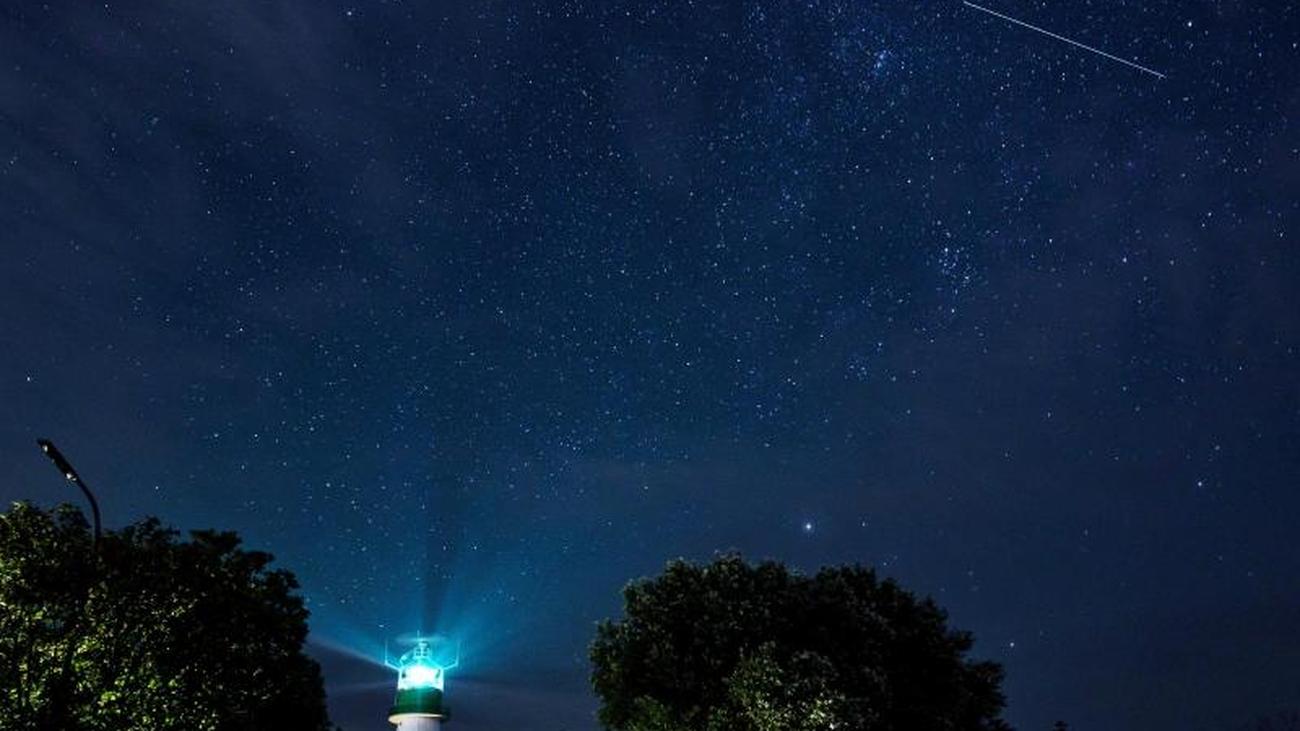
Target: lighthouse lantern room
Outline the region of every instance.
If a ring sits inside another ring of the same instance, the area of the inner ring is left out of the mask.
[[[394,661],[386,658],[384,662],[398,673],[396,699],[387,719],[401,731],[439,731],[449,715],[444,702],[446,672],[459,664],[459,650],[446,641],[435,637],[418,637],[408,643],[413,646]]]

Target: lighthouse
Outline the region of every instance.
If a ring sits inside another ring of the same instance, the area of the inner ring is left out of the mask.
[[[395,725],[398,731],[440,731],[449,714],[444,701],[446,672],[459,664],[459,649],[451,650],[448,643],[437,638],[418,637],[409,643],[414,645],[394,662],[386,658],[385,663],[398,673],[396,698],[388,716],[389,722]]]

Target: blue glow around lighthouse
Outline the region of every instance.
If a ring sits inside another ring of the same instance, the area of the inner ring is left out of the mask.
[[[459,665],[459,649],[452,649],[452,644],[438,638],[418,638],[411,649],[401,655],[395,662],[387,659],[386,664],[398,672],[398,690],[432,689],[443,690],[447,671]]]

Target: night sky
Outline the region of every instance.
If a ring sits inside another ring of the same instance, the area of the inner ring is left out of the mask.
[[[1031,731],[1063,718],[1080,730],[1223,729],[1300,704],[1300,195],[1300,10],[1288,2],[987,1],[994,8],[1167,74],[1165,80],[950,1],[373,2],[4,3],[0,29],[0,502],[77,500],[33,442],[52,437],[98,492],[110,527],[153,513],[179,528],[232,528],[300,577],[336,720],[351,731],[383,730],[394,677],[380,666],[384,639],[421,629],[460,638],[465,661],[447,685],[457,731],[595,729],[585,652],[596,620],[619,612],[621,586],[679,556],[705,560],[728,548],[810,570],[827,563],[863,562],[934,598],[978,638],[975,655],[1006,664],[1009,721]]]

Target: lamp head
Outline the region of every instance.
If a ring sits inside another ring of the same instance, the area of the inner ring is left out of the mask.
[[[52,442],[48,439],[41,438],[36,441],[46,455],[64,475],[67,480],[74,481],[77,479],[77,473],[70,463]]]

